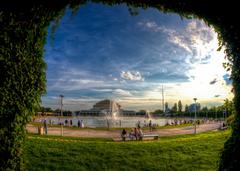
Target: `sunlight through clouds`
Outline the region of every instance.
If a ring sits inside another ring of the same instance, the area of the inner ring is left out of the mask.
[[[90,106],[98,101],[106,98],[117,99],[125,109],[157,109],[161,108],[161,97],[162,86],[164,87],[165,97],[165,101],[168,102],[170,107],[174,103],[180,100],[185,104],[191,104],[196,96],[203,105],[220,103],[226,98],[232,98],[231,89],[231,81],[229,81],[229,73],[225,71],[222,65],[224,61],[224,49],[217,51],[218,47],[218,42],[217,35],[212,28],[208,27],[203,21],[193,19],[189,20],[185,19],[180,19],[178,15],[172,14],[165,14],[152,9],[140,10],[139,15],[133,17],[129,16],[128,9],[126,5],[115,6],[110,8],[99,4],[90,3],[79,10],[75,16],[70,18],[71,12],[67,10],[56,31],[54,46],[52,46],[50,36],[47,39],[45,58],[48,65],[47,74],[47,93],[42,99],[44,105],[55,108],[59,105],[57,101],[59,94],[64,94],[66,108],[67,107],[72,110],[89,109]]]

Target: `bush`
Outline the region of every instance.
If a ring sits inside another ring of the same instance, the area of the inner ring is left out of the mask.
[[[232,127],[235,120],[235,114],[233,114],[229,116],[226,120],[227,125],[231,126]]]

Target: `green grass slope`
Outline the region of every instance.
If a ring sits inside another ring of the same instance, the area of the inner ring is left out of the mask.
[[[211,170],[216,170],[221,151],[225,141],[230,134],[229,130],[225,131],[217,132],[211,132],[194,135],[184,135],[168,137],[163,137],[156,141],[143,141],[121,142],[114,142],[110,139],[74,138],[66,137],[48,136],[28,135],[27,141],[25,147],[27,161],[27,169],[35,171],[39,170],[43,171],[44,170],[75,170],[105,171],[114,171],[121,170],[132,171],[136,170],[151,171],[164,170],[168,171],[175,170],[181,170],[185,171],[192,170],[200,170],[204,171]]]

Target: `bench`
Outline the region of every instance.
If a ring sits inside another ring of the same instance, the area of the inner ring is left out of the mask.
[[[143,134],[143,137],[138,140],[141,140],[153,138],[155,140],[156,140],[160,137],[159,136],[158,134]],[[135,137],[129,138],[131,137],[127,136],[125,137],[125,141],[133,141],[137,139]],[[116,138],[115,137],[115,141],[124,141],[122,137],[120,138],[122,139]]]
[[[154,140],[156,140],[160,137],[159,136],[158,134],[143,134],[142,140],[143,139],[148,138],[152,138],[152,136]]]

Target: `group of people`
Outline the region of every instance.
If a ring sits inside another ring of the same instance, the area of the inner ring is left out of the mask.
[[[59,120],[61,119],[59,117],[58,124],[59,125],[69,126],[73,126],[73,120],[71,119],[66,119],[63,121]],[[41,121],[43,125],[43,127],[47,135],[47,128],[48,122],[50,123],[48,124],[53,125],[54,123],[54,121],[50,119],[49,118],[49,122],[45,117],[45,119],[44,119]],[[83,120],[78,119],[77,126],[80,128],[84,128],[84,125]]]
[[[73,126],[73,122],[70,118],[70,120],[67,119],[63,122],[60,121],[60,118],[59,121],[59,125],[72,126]],[[77,124],[78,128],[84,128],[84,125],[83,120],[78,119],[78,120]]]
[[[133,130],[132,128],[128,134],[127,132],[124,128],[122,131],[121,136],[123,141],[125,141],[127,137],[128,136],[130,140],[135,140],[133,139],[138,140],[142,140],[143,136],[143,132],[141,128],[140,127],[136,128],[136,126]]]
[[[65,126],[72,126],[73,124],[72,120],[70,119],[71,120],[66,119],[65,122]]]

